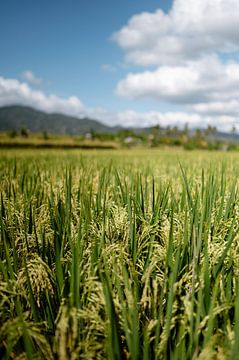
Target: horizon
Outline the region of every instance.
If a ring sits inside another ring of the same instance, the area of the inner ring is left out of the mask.
[[[160,124],[158,124],[147,126],[122,126],[119,124],[110,124],[103,121],[99,119],[90,118],[85,115],[82,117],[80,117],[72,115],[65,114],[61,112],[49,112],[42,110],[36,108],[29,105],[13,104],[12,105],[8,105],[0,106],[0,109],[19,107],[24,109],[28,109],[45,114],[50,115],[58,115],[67,117],[80,120],[87,120],[100,123],[102,125],[112,128],[112,129],[117,128],[124,130],[134,130],[143,129],[141,130],[153,129],[154,127],[159,125],[162,130],[166,130],[167,128],[171,129],[176,128],[179,132],[182,131],[186,128],[190,131],[194,132],[198,130],[200,130],[204,131],[211,128],[212,127],[216,132],[217,133],[226,134],[233,137],[235,136],[238,137],[239,135],[236,130],[235,128],[230,129],[230,131],[225,130],[225,131],[218,129],[215,125],[213,128],[209,123],[207,126],[195,127],[190,127],[189,128],[188,123],[177,125],[170,126],[170,124],[164,127],[160,126]],[[17,129],[12,129],[13,131]]]
[[[15,1],[0,4],[2,56],[0,60],[0,106],[19,105],[50,113],[59,113],[80,118],[88,117],[110,126],[135,127],[149,127],[154,125],[183,127],[186,123],[191,128],[205,128],[209,125],[227,132],[238,127],[239,95],[237,88],[239,84],[239,37],[235,31],[239,18],[239,3],[235,0],[224,3],[218,0],[190,0],[142,1],[132,2],[124,1],[114,4],[108,0],[103,0],[100,4],[92,0],[88,2],[76,1],[66,4],[62,1],[47,3],[45,0],[38,4],[33,4],[27,0],[20,2]]]

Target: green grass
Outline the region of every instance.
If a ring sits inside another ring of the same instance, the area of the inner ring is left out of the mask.
[[[233,153],[165,150],[110,151],[16,150],[1,151],[0,166],[0,358],[5,359],[175,359],[239,359],[239,203],[238,190],[239,156]]]

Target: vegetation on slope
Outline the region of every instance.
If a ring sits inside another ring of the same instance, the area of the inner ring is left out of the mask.
[[[18,106],[7,106],[0,108],[0,131],[9,131],[14,130],[18,131],[23,128],[25,128],[34,133],[46,132],[55,134],[72,135],[76,135],[83,134],[92,130],[99,132],[104,132],[106,133],[111,131],[111,128],[93,119],[85,118],[80,119],[76,117],[69,116],[61,114],[51,113],[51,114],[36,110],[32,108],[24,106]]]

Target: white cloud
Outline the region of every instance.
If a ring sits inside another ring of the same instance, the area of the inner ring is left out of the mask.
[[[37,77],[31,70],[25,70],[21,75],[22,79],[26,81],[30,84],[34,85],[38,85],[42,83],[42,79]]]
[[[163,113],[159,111],[138,112],[133,110],[129,110],[120,112],[113,112],[103,108],[89,108],[84,106],[79,98],[74,96],[63,98],[53,94],[47,96],[44,92],[34,90],[28,85],[15,79],[7,79],[0,76],[0,106],[12,105],[14,104],[31,106],[37,109],[51,113],[54,112],[80,117],[87,116],[91,118],[100,120],[109,125],[118,125],[126,127],[146,127],[158,124],[162,126],[177,126],[182,128],[186,123],[191,127],[205,127],[210,124],[216,126],[221,130],[229,131],[237,121],[237,114],[233,113],[225,115],[218,110],[216,116],[212,111],[212,115],[208,115],[209,109],[202,107],[209,104],[197,104],[198,108],[194,108],[194,112],[167,112]],[[219,106],[215,103],[211,103],[211,106]],[[236,107],[236,103],[232,106]]]
[[[179,128],[183,128],[187,123],[190,128],[206,128],[208,125],[215,126],[222,131],[230,131],[233,125],[237,124],[237,118],[234,116],[225,115],[213,116],[195,113],[179,112],[167,112],[163,113],[158,111],[141,112],[137,112],[132,110],[126,111],[115,114],[115,119],[116,123],[120,124],[126,127],[144,127],[153,126],[159,124],[163,127],[171,126],[176,126]]]
[[[100,109],[87,109],[86,112],[89,117],[103,121],[107,124],[112,126],[119,125],[123,127],[148,127],[160,124],[161,127],[176,126],[182,129],[187,124],[191,128],[205,128],[209,125],[213,126],[222,131],[230,131],[233,125],[238,123],[236,114],[225,115],[223,114],[214,114],[208,115],[207,113],[203,113],[178,111],[173,112],[173,111],[162,112],[158,111],[149,111],[141,112],[133,110],[132,109],[120,112],[110,112],[105,109],[98,108]]]
[[[137,73],[131,73],[127,75],[125,79],[121,80],[117,85],[116,92],[120,96],[132,98],[154,98],[174,103],[189,104],[199,103],[207,101],[218,101],[230,99],[239,100],[239,64],[235,62],[230,62],[225,64],[221,62],[219,58],[212,56],[197,61],[189,62],[183,65],[175,66],[161,66],[156,70]]]
[[[226,122],[231,123],[236,122],[239,114],[239,63],[234,60],[239,54],[239,34],[236,30],[239,22],[239,0],[174,0],[171,10],[166,14],[160,9],[152,13],[146,12],[133,16],[125,26],[113,35],[113,38],[126,54],[126,60],[132,64],[150,67],[144,71],[129,74],[117,84],[116,95],[133,99],[151,98],[177,105],[184,106],[184,112],[189,114],[190,122],[202,126],[210,121],[226,129]],[[171,116],[166,118],[173,122],[179,115]],[[196,118],[191,118],[191,113],[196,114]]]
[[[10,105],[17,104],[35,107],[37,109],[42,110],[48,112],[59,112],[67,114],[76,116],[80,116],[84,111],[84,106],[79,98],[74,96],[67,98],[62,98],[57,96],[53,94],[47,95],[41,91],[37,91],[32,89],[28,84],[19,81],[15,79],[7,79],[0,76],[0,106]]]
[[[205,54],[234,52],[239,50],[239,33],[237,29],[239,21],[239,0],[174,0],[173,6],[168,14],[164,13],[162,10],[158,10],[153,13],[146,12],[133,16],[126,25],[113,35],[113,38],[120,47],[126,51],[126,59],[134,64],[141,65],[178,64],[183,61],[197,59]]]
[[[192,106],[192,109],[196,112],[200,114],[206,114],[214,116],[222,115],[233,116],[238,116],[239,114],[239,100],[229,100],[227,101],[219,101],[203,103],[196,104]]]

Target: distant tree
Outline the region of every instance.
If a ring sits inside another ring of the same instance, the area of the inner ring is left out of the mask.
[[[42,132],[42,136],[44,140],[48,140],[49,138],[48,132],[45,130]]]
[[[166,127],[166,131],[165,129],[166,136],[171,136],[171,126],[169,125]]]
[[[185,123],[184,128],[182,131],[182,135],[183,135],[188,138],[189,136],[189,130],[188,123]]]
[[[96,138],[97,136],[97,135],[96,131],[92,128],[90,130],[91,138],[92,140]]]
[[[205,132],[204,130],[206,136],[212,136],[216,134],[217,130],[218,129],[214,126],[208,125],[208,126],[205,130]]]
[[[29,134],[28,130],[24,127],[22,129],[21,127],[20,133],[22,137],[28,137],[29,135]]]
[[[177,126],[175,125],[171,130],[171,134],[172,136],[177,137],[179,136],[179,130]]]
[[[129,129],[120,129],[117,133],[117,137],[122,140],[123,140],[127,137],[135,137],[135,135],[133,131]]]
[[[196,129],[194,136],[196,140],[200,140],[203,138],[203,134],[204,135],[202,130],[200,129]]]
[[[171,137],[175,137],[179,136],[179,130],[177,126],[176,125],[172,127],[171,126],[167,126],[166,128],[166,132],[165,132],[167,136]]]
[[[153,128],[152,126],[152,131],[153,135],[158,136],[160,135],[161,129],[159,123],[157,126],[156,124]]]
[[[234,123],[231,129],[231,134],[234,135],[236,134],[237,130],[235,125]]]
[[[8,132],[8,136],[11,138],[15,138],[18,134],[16,130],[17,129],[12,129]]]

